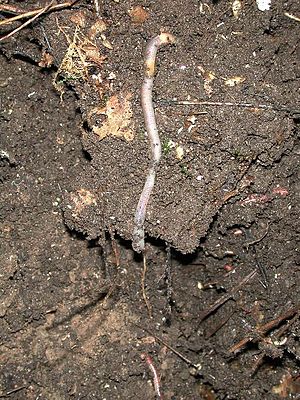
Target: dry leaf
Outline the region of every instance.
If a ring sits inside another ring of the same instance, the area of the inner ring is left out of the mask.
[[[70,16],[71,23],[72,22],[77,26],[78,26],[82,28],[85,26],[86,22],[86,16],[83,10],[78,12],[74,13]]]
[[[211,71],[206,71],[202,66],[198,66],[198,70],[199,70],[203,78],[204,82],[204,89],[208,96],[209,96],[212,94],[213,90],[211,84],[211,83],[216,77],[215,73]]]
[[[229,78],[225,79],[225,80],[224,84],[231,87],[235,86],[245,81],[245,78],[243,77],[236,76]]]
[[[92,109],[88,116],[89,123],[94,133],[99,136],[100,140],[110,135],[118,137],[123,137],[125,140],[130,141],[134,139],[133,129],[131,100],[131,92],[124,95],[121,94],[112,96],[107,102],[106,106],[102,108],[97,107],[97,108]],[[100,126],[95,125],[93,121],[97,120],[97,116],[100,116],[100,124],[102,118],[102,125]]]
[[[141,6],[138,6],[131,8],[128,12],[131,18],[131,22],[135,24],[143,24],[148,17],[148,12]]]
[[[77,191],[77,192],[71,194],[71,198],[74,204],[73,210],[72,211],[72,215],[75,217],[79,215],[85,207],[98,204],[97,203],[96,198],[93,193],[92,194],[89,190],[82,188],[78,190]]]
[[[107,27],[104,21],[100,18],[93,24],[89,30],[88,35],[89,39],[92,41],[98,36],[99,36],[105,31]]]
[[[101,35],[102,43],[106,48],[107,48],[111,50],[113,49],[113,47],[111,43],[110,41],[109,43],[109,41],[104,34]]]
[[[84,45],[82,49],[84,52],[86,59],[99,67],[101,67],[103,63],[107,57],[103,55],[101,55],[99,50],[96,46],[90,45]]]
[[[240,13],[242,8],[242,4],[240,0],[234,0],[232,4],[232,11],[235,18],[239,18],[238,17]]]
[[[53,56],[48,53],[44,51],[40,60],[38,64],[41,68],[49,68],[52,64],[54,59]]]
[[[182,160],[184,155],[184,150],[182,146],[178,146],[177,148],[176,146],[176,156],[178,160]]]

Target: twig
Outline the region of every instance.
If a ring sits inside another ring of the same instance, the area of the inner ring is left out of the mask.
[[[278,317],[274,319],[263,325],[257,329],[259,333],[264,335],[276,327],[281,323],[287,319],[291,318],[295,314],[297,313],[299,309],[299,305],[298,305],[294,307],[285,312]]]
[[[13,5],[6,4],[2,4],[1,6],[0,4],[0,12],[13,14],[24,13],[24,11]],[[1,21],[1,25],[2,23],[4,21]]]
[[[243,338],[240,342],[239,342],[231,347],[228,351],[230,353],[236,353],[238,351],[247,344],[247,343],[252,341],[254,337],[252,336],[248,337]]]
[[[185,105],[206,106],[220,106],[239,107],[246,108],[261,109],[279,111],[288,112],[293,114],[296,113],[296,114],[300,113],[300,109],[291,109],[287,107],[263,104],[242,103],[234,102],[219,102],[191,100],[187,100],[179,101],[175,100],[161,99],[162,100],[157,100],[157,104]]]
[[[100,15],[100,11],[99,2],[98,0],[94,0],[94,4],[97,17],[101,16]]]
[[[47,11],[48,11],[52,4],[53,4],[54,0],[51,0],[50,3],[49,3],[34,16],[23,24],[0,39],[0,41],[7,39],[12,36],[25,27],[31,23]]]
[[[197,370],[201,370],[199,369],[201,368],[199,364],[195,364],[186,357],[181,353],[179,352],[170,345],[160,338],[154,334],[149,330],[146,328],[136,325],[138,328],[143,330],[150,334],[153,337],[160,343],[162,344],[166,347],[172,352],[185,362],[185,363],[194,368]]]
[[[245,247],[247,251],[249,251],[249,247],[254,245],[260,242],[265,238],[268,233],[269,229],[269,224],[267,221],[267,226],[265,231],[261,237],[259,238],[244,244],[244,248]],[[247,232],[246,233],[247,235]]]
[[[45,8],[41,8],[27,12],[23,12],[22,14],[0,21],[0,26],[4,25],[9,24],[15,21],[33,16],[42,12],[42,13],[59,10],[75,5],[74,4],[79,1],[77,0],[73,1],[71,1],[51,6],[48,8],[49,4],[47,7],[47,11],[42,11],[46,9]],[[4,12],[5,11],[11,11],[3,8],[5,6],[1,6],[0,11],[3,9]],[[13,12],[19,12],[17,11],[12,11]],[[51,4],[53,3],[52,1]]]
[[[295,314],[298,315],[299,311],[299,305],[296,306],[290,309],[273,320],[272,320],[261,326],[256,328],[256,332],[252,333],[254,334],[249,337],[245,337],[239,342],[231,347],[228,351],[231,353],[235,353],[237,352],[248,343],[260,340],[260,338],[265,336],[269,331],[275,328],[279,325],[284,321],[294,316]],[[275,335],[279,338],[282,333],[280,331],[280,334]],[[284,331],[286,330],[285,328]]]
[[[296,22],[300,22],[300,18],[286,12],[283,14],[293,20],[298,21]]]
[[[278,340],[283,333],[294,323],[299,316],[299,304],[285,313],[279,317],[267,323],[261,327],[257,329],[258,333],[251,338],[244,338],[243,340],[236,345],[232,347],[233,351],[231,352],[235,353],[241,349],[245,345],[250,341],[252,342],[256,342],[260,340],[266,343],[268,347],[271,345],[273,346],[275,351],[277,350],[276,340]],[[258,369],[263,363],[265,357],[267,353],[264,349],[256,360],[252,369],[251,375],[255,374]],[[276,327],[282,322],[286,319],[291,317],[293,314],[294,316],[287,324],[277,331],[270,339],[266,338],[266,334],[271,330]],[[276,358],[276,352],[274,352],[275,356]],[[248,341],[247,339],[252,339]]]
[[[233,295],[252,278],[254,277],[254,275],[258,272],[255,270],[253,270],[235,287],[228,293],[223,296],[219,299],[210,307],[206,310],[201,313],[199,319],[200,317],[200,322],[201,322],[211,314],[230,299],[233,298]]]
[[[298,311],[291,320],[288,321],[286,325],[279,329],[275,336],[277,337],[275,338],[280,338],[290,327],[299,317],[300,315],[299,309]]]
[[[6,397],[11,395],[12,394],[16,393],[28,387],[29,386],[24,385],[19,387],[18,387],[9,391],[4,394],[0,394],[0,398]]]

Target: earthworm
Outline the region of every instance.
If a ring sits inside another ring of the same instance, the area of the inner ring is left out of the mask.
[[[159,399],[162,399],[162,395],[160,389],[160,380],[158,374],[151,358],[148,354],[142,352],[141,357],[144,361],[145,360],[148,366],[152,373],[153,377],[153,382],[156,395]]]
[[[161,144],[156,123],[155,115],[152,100],[152,93],[155,70],[156,55],[160,46],[170,44],[175,42],[175,37],[169,33],[161,33],[150,40],[146,47],[144,62],[144,78],[141,91],[141,101],[145,125],[151,150],[152,156],[151,162],[143,189],[137,206],[134,220],[133,239],[132,245],[133,250],[139,253],[144,250],[145,246],[144,237],[144,225],[146,214],[146,208],[154,186],[156,173],[156,169],[161,157]]]

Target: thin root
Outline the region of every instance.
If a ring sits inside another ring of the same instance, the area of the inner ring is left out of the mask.
[[[145,252],[143,252],[143,267],[142,278],[141,283],[142,295],[148,311],[149,318],[152,319],[152,307],[147,297],[145,288],[145,284],[147,268],[147,264],[146,259]]]
[[[160,338],[154,334],[149,330],[148,329],[137,325],[137,327],[145,331],[151,335],[153,337],[160,343],[164,345],[166,347],[172,352],[185,362],[185,363],[194,368],[197,370],[201,369],[200,368],[199,365],[195,364],[186,357],[181,353],[179,352],[170,345]]]
[[[187,105],[188,106],[217,106],[224,107],[222,106],[237,107],[254,109],[259,109],[275,111],[287,112],[292,114],[296,114],[300,113],[300,109],[292,109],[288,107],[265,104],[240,103],[236,102],[217,102],[209,101],[189,100],[177,101],[166,99],[162,99],[157,101],[158,104],[166,105],[183,106]]]

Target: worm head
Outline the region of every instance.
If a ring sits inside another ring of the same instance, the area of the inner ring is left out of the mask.
[[[145,60],[145,76],[148,78],[152,78],[154,77],[155,69],[156,53],[159,48],[160,47],[166,45],[171,44],[175,42],[175,37],[170,33],[164,32],[159,35],[156,36],[149,41],[146,49]]]
[[[170,33],[164,32],[159,35],[160,43],[162,45],[171,44],[175,43],[176,40],[174,35],[173,35]]]

